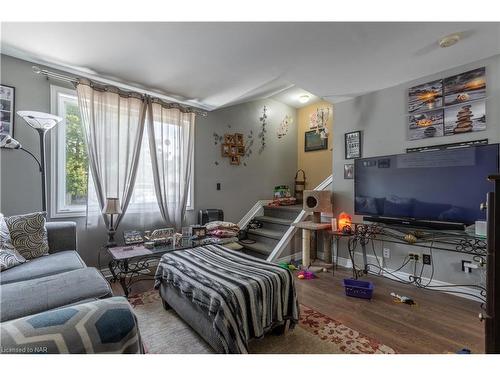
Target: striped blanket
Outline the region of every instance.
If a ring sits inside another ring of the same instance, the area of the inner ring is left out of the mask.
[[[202,247],[166,253],[161,259],[156,272],[155,281],[156,289],[162,283],[167,283],[176,288],[187,298],[204,310],[212,320],[215,333],[222,343],[226,353],[247,353],[249,339],[262,337],[264,333],[288,320],[292,328],[298,322],[299,312],[293,277],[290,271],[268,262],[215,245],[207,245]]]

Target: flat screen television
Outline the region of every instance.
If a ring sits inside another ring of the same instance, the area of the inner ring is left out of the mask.
[[[480,210],[480,204],[486,201],[486,194],[493,189],[492,183],[487,180],[487,176],[499,173],[499,144],[489,144],[453,149],[449,149],[356,159],[354,168],[355,214],[364,216],[366,220],[386,222],[438,228],[463,229],[465,225],[471,225],[477,220],[485,220],[485,212]]]

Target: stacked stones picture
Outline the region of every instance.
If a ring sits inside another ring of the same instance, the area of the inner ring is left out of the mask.
[[[485,100],[481,100],[462,105],[447,107],[445,110],[444,131],[444,135],[451,135],[465,133],[469,132],[486,130]]]
[[[9,135],[13,138],[13,130],[15,111],[15,88],[10,86],[0,85],[0,134],[5,134]]]
[[[486,130],[486,71],[483,67],[477,69],[410,88],[408,92],[408,140],[416,140]]]

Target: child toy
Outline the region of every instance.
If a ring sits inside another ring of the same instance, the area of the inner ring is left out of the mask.
[[[410,305],[416,305],[416,302],[412,299],[409,297],[405,296],[401,296],[393,292],[390,295],[394,298],[394,302],[407,304]]]
[[[298,272],[298,276],[296,276],[300,279],[304,279],[308,280],[313,279],[316,277],[314,273],[310,271],[303,270]]]

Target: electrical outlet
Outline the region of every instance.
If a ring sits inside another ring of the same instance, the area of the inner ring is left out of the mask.
[[[390,257],[390,249],[388,248],[383,248],[383,258],[389,259]]]
[[[415,261],[418,262],[420,258],[419,254],[413,253],[409,253],[409,257],[410,259]]]
[[[423,254],[422,256],[422,260],[423,264],[427,265],[431,265],[432,260],[431,259],[431,255],[429,254]]]

